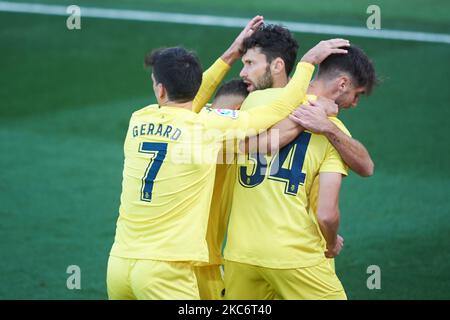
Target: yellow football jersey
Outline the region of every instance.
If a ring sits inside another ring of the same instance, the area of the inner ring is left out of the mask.
[[[310,210],[313,201],[317,201],[318,185],[313,189],[313,183],[321,172],[334,172],[346,175],[348,169],[338,153],[325,136],[305,131],[273,156],[253,154],[239,156],[232,205],[227,233],[227,241],[224,254],[226,260],[272,268],[286,269],[313,266],[319,264],[324,258],[323,238],[318,227],[315,212]],[[252,93],[242,106],[240,110],[248,110],[262,101],[268,102],[275,97],[280,89],[270,89]],[[346,132],[344,125],[336,118],[329,118],[337,125]],[[314,95],[308,98],[315,99]]]
[[[208,251],[206,241],[206,232],[218,152],[224,139],[228,137],[237,137],[242,138],[247,134],[269,127],[285,117],[303,100],[314,69],[311,64],[299,63],[290,84],[284,88],[282,94],[269,105],[263,103],[260,107],[244,112],[230,110],[205,108],[199,114],[185,109],[152,105],[137,111],[132,115],[124,145],[125,160],[124,164],[121,201],[114,243],[110,255],[126,258],[177,261],[193,261],[208,262]]]
[[[236,171],[232,169],[235,165],[223,163],[221,164],[217,164],[215,181],[212,198],[207,233],[207,239],[209,251],[209,264],[222,264],[222,246],[231,207]]]
[[[228,173],[229,162],[222,162],[218,161],[216,168],[216,173],[210,211],[210,216],[208,221],[207,234],[206,238],[208,246],[210,264],[221,264],[221,247],[225,231],[228,208],[231,204],[232,188],[225,187],[232,181],[234,182],[234,178]],[[212,96],[217,87],[221,82],[226,74],[230,69],[229,65],[219,58],[203,73],[202,84],[193,102],[192,112],[199,112]]]
[[[209,262],[200,264],[198,266],[217,266],[223,264],[222,253],[222,248],[231,205],[235,179],[235,170],[233,170],[238,146],[237,140],[233,139],[225,140],[218,155],[213,189],[208,222],[206,238],[209,252]],[[197,277],[200,286],[204,275],[200,273],[202,269],[198,269]],[[210,269],[207,269],[208,281],[210,281]],[[208,103],[206,107],[211,107]]]
[[[230,69],[229,65],[221,59],[219,58],[203,73],[202,78],[202,82],[197,94],[193,102],[192,111],[198,113],[207,103],[212,96],[217,87],[221,82],[226,74]]]

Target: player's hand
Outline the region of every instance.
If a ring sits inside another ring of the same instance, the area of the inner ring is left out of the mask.
[[[319,42],[316,46],[311,49],[302,57],[301,61],[306,62],[313,64],[320,64],[324,60],[331,54],[344,54],[348,51],[341,47],[346,47],[350,46],[350,42],[344,39],[336,38],[337,39],[332,39]]]
[[[330,130],[330,127],[332,124],[330,120],[328,120],[327,115],[324,109],[318,107],[313,105],[301,105],[289,115],[289,119],[297,123],[307,130],[308,130],[314,133],[322,134]],[[315,103],[311,101],[310,103]]]
[[[239,45],[239,49],[242,49],[242,45],[245,38],[250,37],[255,31],[259,29],[259,28],[264,22],[264,17],[258,15],[251,19],[247,24],[243,30],[238,36],[235,40],[234,43],[238,44]]]
[[[253,18],[249,21],[245,27],[241,32],[236,38],[232,44],[225,53],[221,57],[226,63],[230,65],[237,60],[241,58],[241,52],[244,39],[252,35],[264,22],[264,17],[258,15]]]
[[[337,235],[337,238],[335,242],[335,244],[331,249],[328,245],[327,247],[327,251],[325,251],[325,256],[328,258],[333,258],[339,255],[344,245],[344,238],[339,235]]]
[[[318,97],[317,100],[313,101],[309,101],[310,105],[313,106],[320,108],[324,110],[327,116],[332,117],[336,117],[339,111],[338,105],[334,102],[336,101],[323,97]]]

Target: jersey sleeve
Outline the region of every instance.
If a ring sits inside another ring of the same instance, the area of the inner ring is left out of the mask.
[[[215,61],[213,65],[206,70],[203,74],[202,81],[201,85],[193,101],[192,110],[193,112],[198,113],[207,103],[214,93],[217,87],[221,82],[226,74],[230,70],[230,66],[226,63],[220,58]]]
[[[348,175],[348,167],[342,159],[338,152],[330,142],[328,142],[327,148],[324,161],[322,163],[319,172],[327,172],[340,173],[346,176]],[[347,135],[351,137],[350,133],[343,123],[336,117],[330,117],[329,119],[342,131]]]
[[[348,136],[351,137],[351,134],[344,124],[336,117],[329,117],[329,120],[335,124],[338,128]]]
[[[321,165],[319,172],[322,173],[324,172],[339,173],[346,176],[348,175],[348,167],[344,162],[339,154],[335,148],[329,143],[327,147],[325,158]]]
[[[220,131],[223,136],[229,136],[235,133],[234,136],[241,139],[246,136],[255,135],[261,131],[268,128],[285,118],[302,102],[306,95],[306,92],[314,70],[314,66],[308,63],[300,62],[297,66],[296,71],[287,86],[280,90],[280,96],[270,104],[253,108],[247,111],[240,111],[225,109],[215,109],[205,108],[202,114],[202,121],[207,129],[214,129]]]

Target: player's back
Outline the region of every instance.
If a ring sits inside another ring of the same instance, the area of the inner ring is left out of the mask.
[[[323,257],[322,240],[315,225],[314,220],[309,210],[310,202],[309,196],[312,184],[321,169],[321,164],[325,159],[328,147],[328,143],[325,137],[307,132],[303,132],[297,138],[274,155],[250,154],[247,159],[240,159],[237,169],[237,181],[235,185],[225,253],[225,258],[229,260],[273,268],[293,268],[302,266],[313,265]]]
[[[323,239],[317,226],[314,212],[310,210],[312,193],[318,191],[311,187],[321,171],[341,172],[345,175],[345,167],[338,153],[324,136],[305,131],[274,155],[250,154],[245,156],[241,155],[238,164],[228,231],[228,236],[225,252],[225,259],[238,262],[273,268],[295,268],[315,265],[324,259]],[[241,108],[251,108],[260,99],[272,99],[279,89],[269,89],[251,94]],[[331,119],[338,127],[343,127],[342,123],[336,118]],[[308,99],[315,99],[313,95]]]
[[[160,107],[153,105],[135,112],[131,118],[124,146],[125,160],[124,164],[120,213],[117,225],[116,236],[111,255],[137,259],[157,259],[173,261],[208,261],[208,254],[205,238],[212,189],[213,185],[217,153],[221,145],[214,135],[204,134],[204,128],[198,119],[198,115],[189,110],[172,107]]]

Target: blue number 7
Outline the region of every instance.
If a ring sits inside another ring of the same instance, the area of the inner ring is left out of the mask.
[[[139,152],[153,155],[142,179],[141,198],[142,201],[151,202],[152,198],[152,192],[155,178],[159,171],[164,160],[166,156],[167,150],[167,143],[162,143],[144,142],[140,145]]]

